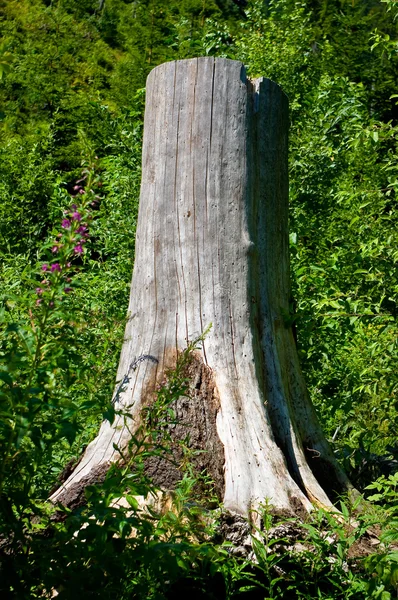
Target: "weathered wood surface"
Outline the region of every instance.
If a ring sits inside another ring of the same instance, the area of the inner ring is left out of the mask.
[[[280,511],[297,512],[310,509],[311,501],[328,507],[331,501],[324,489],[346,490],[350,485],[337,465],[319,427],[302,378],[291,330],[285,325],[283,316],[289,312],[288,199],[287,143],[288,131],[288,101],[278,85],[267,79],[250,82],[241,63],[223,59],[201,58],[167,63],[155,68],[148,76],[143,149],[143,169],[135,261],[126,331],[117,377],[127,382],[117,401],[117,406],[129,407],[133,422],[118,418],[113,426],[105,421],[97,438],[89,445],[77,469],[51,499],[63,501],[68,490],[79,487],[96,470],[118,458],[113,446],[126,447],[143,405],[149,401],[157,382],[162,381],[166,367],[172,367],[178,354],[211,323],[212,327],[203,344],[202,360],[211,375],[205,391],[197,387],[197,397],[204,406],[217,406],[215,423],[204,429],[209,440],[218,435],[223,451],[217,453],[224,468],[223,502],[226,508],[245,514],[267,498]]]

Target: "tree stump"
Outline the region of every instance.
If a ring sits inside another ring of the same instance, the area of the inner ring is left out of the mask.
[[[289,310],[288,179],[288,100],[278,85],[267,79],[249,80],[241,63],[227,59],[201,58],[165,63],[155,68],[148,77],[144,131],[142,182],[136,242],[136,253],[125,337],[116,380],[125,384],[116,396],[116,408],[129,407],[131,423],[119,415],[113,424],[104,422],[96,439],[87,448],[76,470],[50,499],[65,502],[102,474],[120,456],[114,447],[126,448],[143,407],[150,402],[167,369],[174,367],[177,355],[211,323],[211,329],[190,368],[194,394],[179,403],[177,413],[191,428],[197,447],[205,450],[202,466],[212,474],[226,509],[245,515],[267,499],[281,514],[297,514],[311,509],[312,504],[329,507],[335,494],[350,489],[350,484],[338,465],[321,430],[303,381],[291,328],[286,321]],[[165,467],[152,469],[160,487],[168,487],[174,476]]]

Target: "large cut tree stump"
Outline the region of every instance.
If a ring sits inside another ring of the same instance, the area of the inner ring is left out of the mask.
[[[125,383],[116,400],[116,408],[129,407],[131,422],[119,415],[113,424],[104,422],[96,439],[88,446],[77,468],[51,499],[66,503],[121,457],[114,447],[127,448],[134,427],[138,427],[141,408],[151,402],[157,385],[164,379],[165,369],[173,367],[178,354],[211,323],[212,327],[191,366],[192,395],[178,404],[176,414],[191,427],[192,445],[208,451],[202,465],[214,478],[226,509],[245,514],[268,498],[277,511],[291,514],[310,509],[313,503],[329,507],[334,495],[351,487],[337,463],[321,431],[302,378],[291,328],[285,323],[289,308],[288,199],[288,100],[280,88],[267,78],[250,82],[241,63],[225,59],[203,58],[165,63],[155,68],[148,77],[144,133],[142,186],[136,241],[136,254],[127,324],[117,379]],[[163,488],[172,478],[164,466],[151,469]]]

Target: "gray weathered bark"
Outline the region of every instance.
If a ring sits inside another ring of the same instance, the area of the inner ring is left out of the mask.
[[[135,261],[128,320],[117,378],[127,382],[117,401],[118,407],[129,407],[133,423],[138,423],[140,411],[180,352],[211,323],[211,329],[191,375],[195,381],[192,403],[180,404],[177,412],[195,427],[200,427],[202,445],[210,451],[216,477],[225,508],[244,514],[268,498],[276,510],[292,513],[310,509],[312,503],[330,507],[332,494],[349,488],[348,480],[338,466],[321,431],[302,378],[292,333],[284,320],[289,310],[288,201],[287,144],[288,128],[288,100],[279,87],[268,79],[249,81],[240,62],[222,59],[201,58],[167,63],[155,68],[148,77],[143,150],[143,169]],[[69,489],[83,484],[92,474],[119,457],[113,446],[126,447],[134,425],[126,424],[121,416],[113,426],[105,421],[97,438],[89,445],[77,469],[51,499],[62,501]]]

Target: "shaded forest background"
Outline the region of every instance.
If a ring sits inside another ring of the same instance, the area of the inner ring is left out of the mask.
[[[0,497],[4,536],[14,540],[13,549],[3,552],[2,566],[9,570],[9,593],[16,598],[43,597],[57,581],[55,573],[46,579],[26,532],[44,526],[44,502],[66,464],[77,457],[94,436],[103,417],[113,420],[112,393],[123,335],[134,256],[134,236],[138,206],[145,79],[151,68],[165,61],[207,55],[241,60],[251,76],[266,76],[280,84],[290,99],[290,227],[292,298],[286,325],[294,324],[301,361],[311,396],[329,440],[352,480],[362,492],[374,480],[384,475],[385,494],[398,460],[398,343],[398,231],[397,227],[398,7],[394,0],[134,0],[4,0],[0,2],[0,293],[1,297],[0,398]],[[164,597],[152,571],[144,588],[116,589],[113,577],[108,597]],[[57,531],[64,536],[54,552],[89,517],[80,512],[74,527]],[[390,598],[364,588],[355,598]],[[349,598],[346,587],[340,596],[297,595],[292,597]],[[162,582],[179,578],[171,574],[158,576]],[[62,558],[73,564],[73,559],[62,549]],[[379,593],[389,594],[390,579]],[[91,586],[99,577],[94,568]],[[46,557],[44,540],[39,551]],[[118,581],[128,576],[122,569]],[[104,585],[99,597],[107,597]]]

